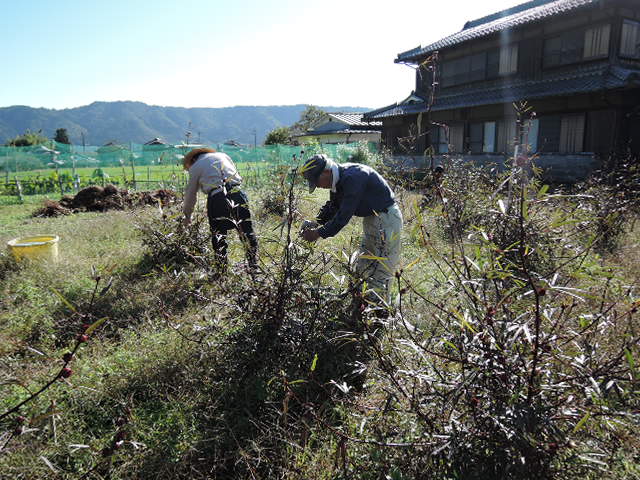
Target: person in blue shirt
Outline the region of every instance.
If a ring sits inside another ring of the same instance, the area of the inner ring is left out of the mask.
[[[400,239],[403,221],[400,209],[396,203],[393,192],[384,178],[374,169],[365,165],[354,163],[339,164],[323,154],[311,157],[302,168],[302,173],[308,184],[310,193],[317,187],[331,190],[329,201],[321,208],[316,221],[302,231],[302,237],[309,242],[334,236],[355,216],[363,218],[363,234],[359,258],[356,267],[356,272],[378,299],[388,301],[390,282],[399,263],[401,244]]]

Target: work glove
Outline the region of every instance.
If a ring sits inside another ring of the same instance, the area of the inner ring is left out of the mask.
[[[302,234],[305,230],[318,228],[317,227],[320,225],[316,221],[304,220],[301,226],[299,234],[302,235]]]

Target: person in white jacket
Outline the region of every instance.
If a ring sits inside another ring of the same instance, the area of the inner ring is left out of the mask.
[[[218,266],[223,270],[227,268],[227,232],[232,229],[236,229],[245,245],[249,266],[254,270],[257,266],[257,254],[258,242],[253,229],[247,196],[240,188],[242,180],[231,158],[226,154],[210,148],[197,148],[192,150],[184,156],[183,163],[184,169],[189,172],[189,179],[184,197],[183,211],[184,215],[184,224],[189,226],[197,197],[197,191],[200,190],[207,195],[207,213],[212,236],[212,242]]]

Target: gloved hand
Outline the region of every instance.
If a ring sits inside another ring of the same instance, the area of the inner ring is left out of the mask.
[[[300,231],[300,236],[306,230],[310,229],[314,229],[318,227],[319,225],[317,221],[304,220],[301,226]]]

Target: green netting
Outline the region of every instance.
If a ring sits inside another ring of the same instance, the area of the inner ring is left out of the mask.
[[[59,191],[63,193],[86,185],[112,183],[133,188],[164,186],[179,188],[184,185],[185,175],[182,169],[182,155],[196,146],[175,145],[142,145],[138,144],[94,146],[74,146],[52,142],[46,146],[20,147],[0,147],[0,194],[16,194],[17,189],[22,189],[27,194]],[[273,166],[293,164],[294,154],[298,160],[316,153],[325,153],[340,162],[345,161],[359,149],[364,148],[375,152],[376,144],[350,143],[346,144],[317,144],[306,146],[272,145],[255,147],[251,146],[211,145],[214,149],[227,153],[235,162],[248,183],[259,183],[263,177],[267,177]]]

